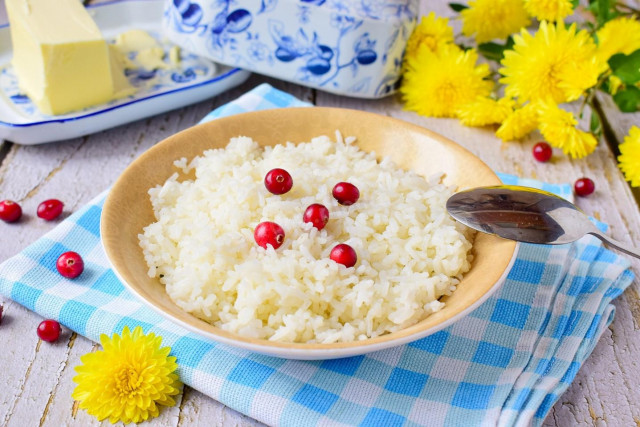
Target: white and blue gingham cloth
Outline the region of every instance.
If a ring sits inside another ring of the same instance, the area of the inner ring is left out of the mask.
[[[102,194],[24,251],[0,265],[0,293],[47,318],[57,319],[65,326],[97,342],[101,334],[121,333],[124,326],[140,326],[163,337],[163,345],[170,346],[178,361],[181,380],[222,403],[267,424],[289,426],[334,425],[398,426],[403,425],[540,425],[553,404],[566,389],[614,316],[611,300],[620,295],[633,279],[628,261],[606,249],[594,237],[586,237],[574,244],[558,246],[523,245],[505,284],[479,308],[450,327],[411,344],[348,359],[317,361],[294,361],[260,355],[204,340],[159,316],[127,292],[111,270],[100,243],[99,226],[101,210],[106,193]],[[237,100],[214,111],[205,120],[250,110],[308,104],[263,84]],[[55,269],[56,257],[69,249],[81,253],[85,261],[85,272],[73,281],[62,278]],[[553,186],[531,181],[525,183],[570,197],[570,185]],[[500,176],[510,183],[523,183],[512,176]]]

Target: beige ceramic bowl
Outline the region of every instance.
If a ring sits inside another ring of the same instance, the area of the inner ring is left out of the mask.
[[[391,158],[400,166],[426,176],[442,171],[446,174],[445,182],[461,189],[484,185],[496,185],[501,183],[488,166],[464,148],[441,136],[425,129],[399,120],[361,111],[317,107],[260,111],[223,118],[185,130],[159,143],[141,156],[128,167],[113,186],[105,203],[101,221],[101,236],[106,253],[118,277],[131,291],[164,317],[206,338],[264,354],[295,359],[324,359],[351,356],[379,350],[406,343],[429,335],[449,325],[481,304],[503,281],[515,257],[517,243],[480,233],[476,237],[473,249],[475,257],[472,266],[452,296],[444,299],[445,308],[415,325],[400,331],[364,341],[328,344],[279,343],[244,337],[221,330],[187,313],[172,302],[160,282],[147,276],[148,269],[137,240],[144,227],[155,220],[147,192],[149,188],[162,183],[176,170],[172,161],[182,157],[190,159],[210,148],[225,147],[231,137],[242,135],[251,137],[262,145],[273,145],[288,141],[301,143],[322,134],[333,137],[338,129],[345,136],[356,136],[358,147]]]

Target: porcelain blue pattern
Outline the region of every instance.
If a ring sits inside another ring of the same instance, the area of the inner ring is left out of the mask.
[[[364,98],[378,98],[392,93],[396,88],[401,72],[402,57],[407,40],[415,25],[418,6],[417,0],[165,0],[163,27],[169,39],[185,49],[219,62],[335,93]]]

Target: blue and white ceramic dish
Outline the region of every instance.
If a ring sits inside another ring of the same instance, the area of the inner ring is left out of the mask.
[[[415,25],[418,8],[418,0],[165,0],[164,25],[165,33],[171,41],[187,50],[219,62],[335,93],[362,98],[379,98],[393,92],[400,76],[402,57],[406,43]]]
[[[150,70],[139,68],[127,71],[128,82],[138,89],[133,95],[79,111],[53,116],[41,113],[31,101],[19,89],[17,79],[10,63],[12,52],[9,27],[0,28],[0,96],[0,138],[23,144],[36,144],[72,138],[106,129],[191,104],[214,96],[243,82],[250,75],[248,71],[217,64],[188,52],[181,52],[179,66],[166,69]],[[171,46],[161,36],[161,24],[163,13],[163,0],[130,0],[114,3],[99,4],[89,10],[106,39],[131,29],[143,29],[156,38],[167,52]],[[135,52],[128,58],[136,65]]]

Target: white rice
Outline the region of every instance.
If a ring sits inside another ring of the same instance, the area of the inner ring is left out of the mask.
[[[151,277],[159,277],[173,301],[183,309],[225,330],[249,337],[288,342],[327,343],[361,340],[406,328],[444,307],[438,299],[453,292],[462,275],[470,268],[471,234],[466,228],[454,222],[445,211],[445,202],[454,190],[439,183],[440,175],[427,180],[413,172],[401,170],[389,160],[376,161],[375,154],[362,151],[353,144],[354,137],[343,141],[338,132],[336,144],[327,137],[314,138],[310,143],[280,145],[264,149],[247,137],[233,138],[226,149],[208,150],[188,164],[186,158],[174,162],[185,173],[195,168],[195,180],[181,180],[177,172],[162,185],[149,190],[157,222],[150,224],[139,237]],[[279,249],[263,249],[254,242],[254,226],[263,221],[274,221],[285,229],[285,241]],[[284,168],[292,175],[294,184],[291,191],[283,195],[272,195],[263,184],[265,173],[274,168]],[[322,203],[330,210],[330,221],[321,232],[301,220],[304,210],[312,203]],[[341,181],[352,182],[360,191],[360,199],[352,206],[341,206],[332,196],[332,186]],[[359,258],[355,267],[347,268],[330,260],[330,251],[337,243],[347,243],[355,249]]]

